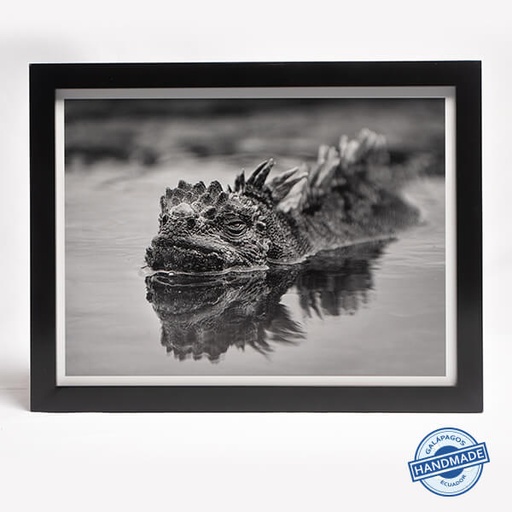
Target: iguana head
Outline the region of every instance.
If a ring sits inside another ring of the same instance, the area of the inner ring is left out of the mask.
[[[279,217],[283,214],[276,210],[269,190],[265,185],[266,178],[273,165],[273,160],[261,164],[246,181],[243,172],[235,180],[234,188],[224,189],[218,181],[213,181],[207,188],[202,181],[193,185],[181,180],[176,188],[167,190],[160,202],[159,231],[146,252],[146,260],[151,269],[187,272],[216,272],[234,268],[263,267],[279,252],[288,251],[293,254],[293,246],[288,248],[290,236],[289,226]]]

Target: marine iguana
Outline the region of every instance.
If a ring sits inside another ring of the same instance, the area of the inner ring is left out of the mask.
[[[267,181],[268,176],[274,164],[272,159],[265,161],[246,179],[243,171],[236,177],[233,189],[229,185],[226,189],[216,180],[207,187],[202,181],[192,185],[182,180],[175,189],[168,188],[160,200],[159,232],[146,251],[146,262],[151,269],[190,273],[226,271],[236,269],[266,268],[270,265],[296,263],[318,252],[378,237],[388,236],[417,222],[419,217],[417,209],[408,203],[394,190],[378,178],[389,165],[385,138],[365,128],[353,141],[342,135],[338,147],[320,146],[316,164],[309,166],[305,164],[282,173]]]

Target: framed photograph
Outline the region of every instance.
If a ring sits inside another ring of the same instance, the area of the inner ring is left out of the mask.
[[[122,412],[169,411],[340,412],[481,412],[482,404],[481,63],[466,62],[357,62],[129,64],[32,64],[30,68],[31,200],[31,409],[35,411],[93,411]]]

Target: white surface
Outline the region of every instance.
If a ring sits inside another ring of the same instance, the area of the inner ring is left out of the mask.
[[[426,4],[392,0],[388,2],[269,2],[146,2],[134,4],[93,0],[83,4],[59,1],[8,3],[0,20],[0,154],[2,158],[0,196],[0,264],[3,271],[0,310],[0,506],[6,510],[167,510],[292,510],[297,511],[383,508],[408,511],[453,510],[480,511],[498,497],[509,503],[512,422],[508,413],[512,388],[508,369],[512,354],[509,317],[512,274],[509,125],[511,117],[512,39],[509,14],[504,2],[491,0],[483,3],[431,1]],[[484,325],[485,413],[466,415],[299,414],[185,415],[34,414],[28,412],[29,297],[28,293],[28,62],[47,62],[319,60],[483,59],[484,147]],[[487,444],[491,460],[485,467],[480,481],[468,494],[454,498],[437,497],[410,480],[407,465],[423,435],[442,426],[460,427]]]

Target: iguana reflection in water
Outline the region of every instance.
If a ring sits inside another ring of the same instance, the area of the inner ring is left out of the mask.
[[[277,266],[267,270],[236,272],[214,275],[201,274],[193,275],[156,272],[146,278],[147,298],[161,322],[161,344],[179,360],[207,358],[216,363],[231,347],[241,349],[249,347],[263,354],[268,354],[281,344],[298,344],[307,336],[301,318],[294,319],[290,310],[280,299],[289,291],[298,295],[300,307],[305,316],[336,316],[355,313],[368,301],[368,292],[373,288],[372,269],[389,240],[360,244],[320,253],[301,264]]]

